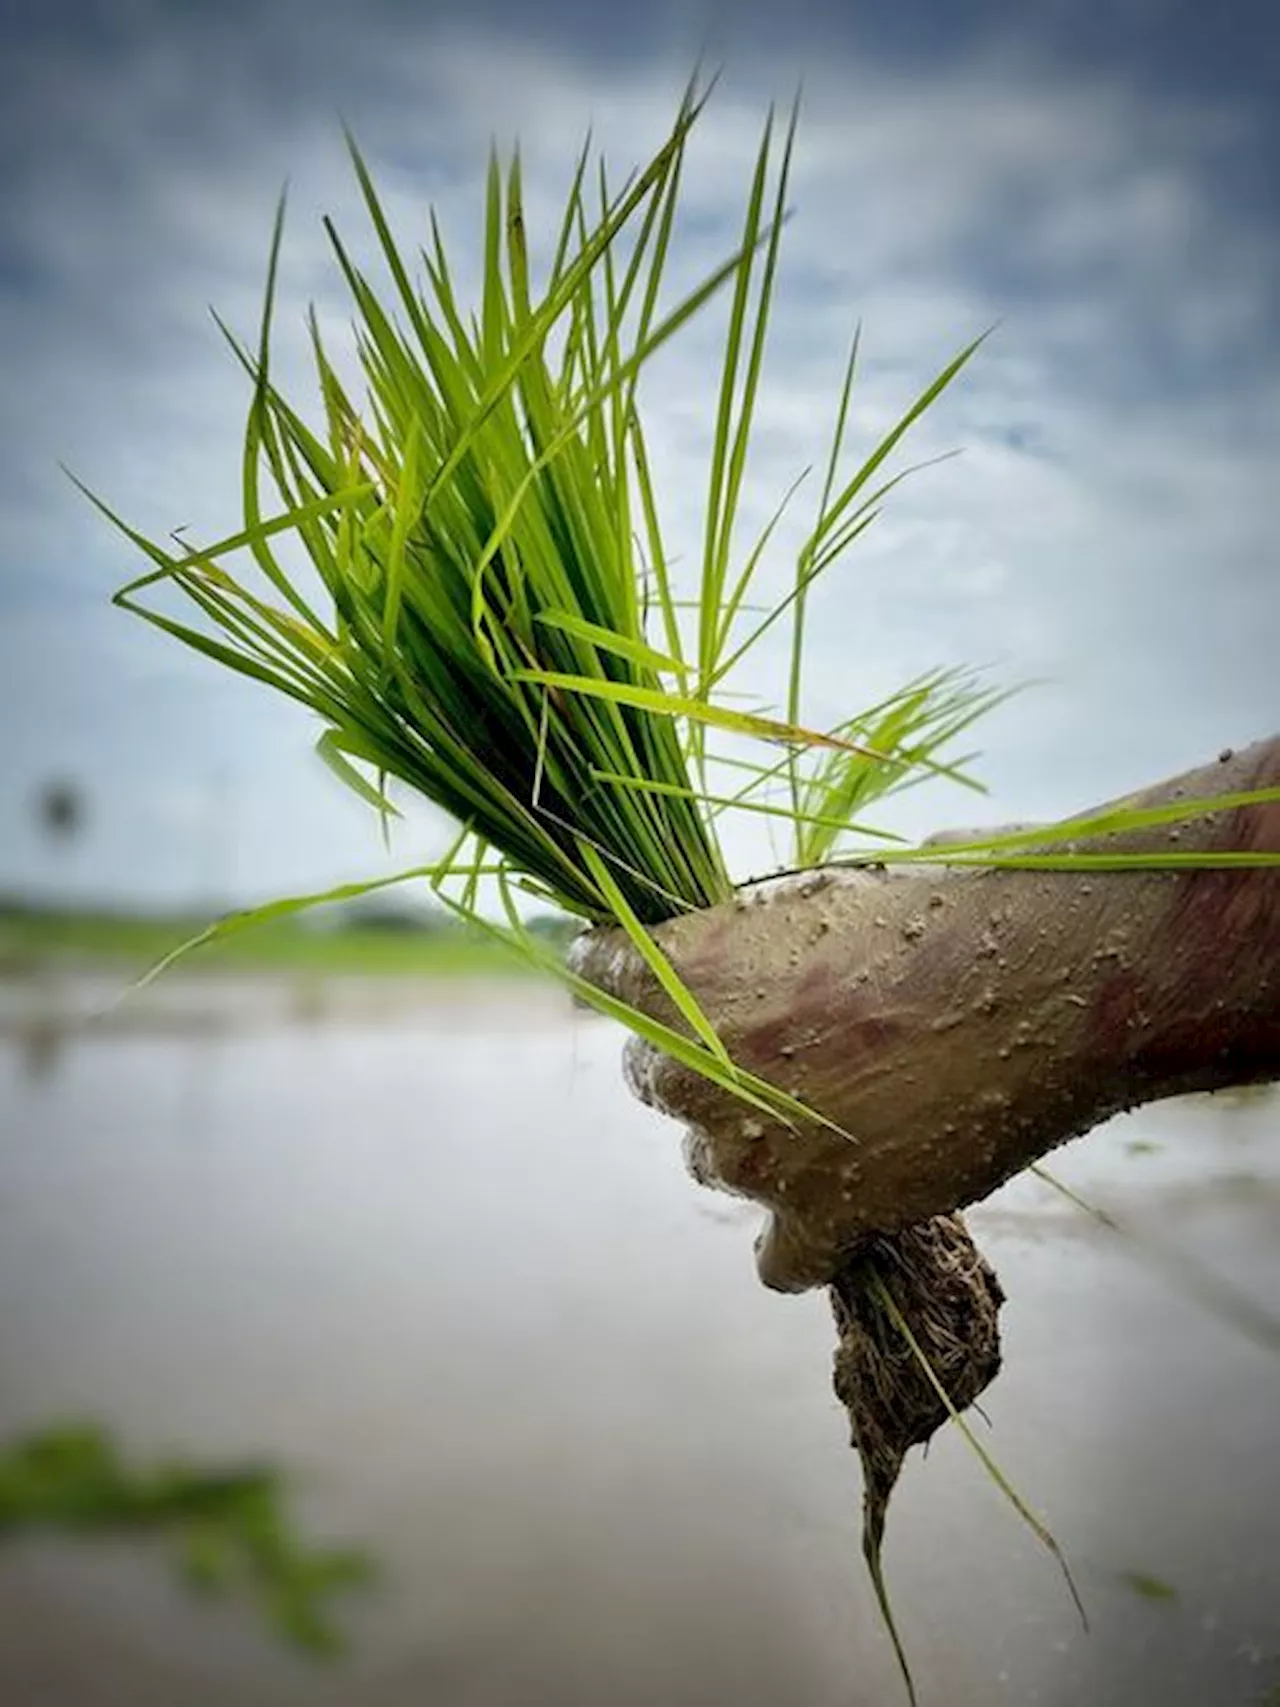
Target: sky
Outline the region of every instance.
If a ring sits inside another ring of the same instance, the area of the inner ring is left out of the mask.
[[[166,906],[251,901],[376,875],[431,858],[452,838],[441,814],[411,808],[387,852],[375,817],[323,768],[307,712],[219,669],[111,606],[110,593],[143,565],[66,479],[64,464],[144,533],[213,539],[237,527],[245,384],[208,311],[254,332],[276,197],[290,184],[274,358],[283,390],[310,399],[302,320],[309,302],[341,346],[350,312],[319,221],[328,212],[359,256],[372,250],[341,139],[350,125],[410,247],[436,207],[462,284],[475,279],[487,148],[521,143],[531,231],[550,229],[588,126],[618,181],[662,140],[697,52],[724,69],[691,144],[675,278],[692,281],[732,251],[765,111],[803,85],[803,108],[740,549],[806,465],[822,465],[851,331],[861,322],[863,358],[851,416],[851,446],[869,448],[949,358],[988,326],[992,337],[910,441],[909,460],[962,451],[907,483],[813,598],[805,719],[829,725],[934,665],[983,665],[994,682],[1031,683],[981,729],[986,800],[931,783],[884,817],[903,832],[1062,814],[1132,789],[1280,728],[1280,577],[1272,512],[1280,448],[1280,26],[1267,4],[1129,0],[1101,6],[936,0],[772,6],[420,4],[5,3],[0,56],[0,891]],[[697,556],[723,318],[714,306],[656,360],[641,394],[667,530],[677,554]],[[87,812],[79,838],[51,840],[35,807],[54,778],[79,789]],[[765,592],[787,586],[812,475],[762,572]],[[740,686],[778,704],[786,656],[765,646]],[[745,829],[729,845],[740,876],[765,870],[778,851]]]

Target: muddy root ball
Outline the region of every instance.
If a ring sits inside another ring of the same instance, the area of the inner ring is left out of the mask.
[[[977,1249],[960,1215],[937,1217],[894,1234],[873,1236],[839,1272],[829,1289],[839,1335],[834,1371],[835,1390],[850,1416],[852,1444],[861,1461],[864,1480],[864,1545],[878,1556],[887,1506],[908,1449],[927,1442],[952,1414],[921,1362],[923,1357],[957,1412],[972,1404],[997,1375],[1001,1362],[998,1313],[1005,1297],[994,1270]]]

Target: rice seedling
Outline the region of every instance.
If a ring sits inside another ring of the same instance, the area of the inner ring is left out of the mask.
[[[795,486],[754,539],[739,526],[787,206],[797,119],[768,117],[748,181],[741,231],[734,250],[674,302],[664,293],[690,139],[709,92],[690,84],[662,147],[618,192],[583,148],[541,277],[530,260],[519,156],[489,163],[481,237],[482,287],[474,312],[461,302],[438,225],[414,267],[400,250],[359,147],[349,146],[386,280],[381,292],[330,224],[327,231],[354,308],[363,397],[345,387],[312,315],[310,329],[319,410],[314,426],[275,384],[271,343],[284,204],[271,241],[263,315],[255,345],[222,328],[252,388],[241,463],[242,525],[216,543],[174,550],[147,539],[100,505],[151,565],[117,594],[117,603],[204,655],[301,703],[320,721],[320,756],[385,821],[394,814],[392,782],[435,802],[458,826],[446,855],[396,878],[343,886],[344,896],[408,878],[426,882],[445,905],[561,979],[580,997],[748,1104],[786,1122],[832,1122],[798,1097],[737,1065],[651,932],[660,922],[734,897],[723,827],[737,813],[769,817],[788,831],[790,864],[926,860],[1011,866],[1157,864],[1151,855],[1044,851],[1048,830],[913,850],[864,818],[883,798],[937,776],[977,787],[954,742],[1005,696],[965,670],[938,669],[827,730],[808,727],[803,706],[805,620],[812,589],[859,541],[910,468],[889,473],[890,458],[979,350],[979,336],[940,371],[868,452],[849,460],[845,443],[859,351],[855,337],[839,393],[817,507],[784,596],[759,608],[757,579]],[[650,360],[716,297],[728,301],[699,552],[691,577],[679,572],[652,477],[640,382]],[[672,1004],[679,1023],[667,1024],[586,981],[523,925],[523,895],[567,909],[587,926],[619,925]],[[781,621],[792,630],[782,709],[732,702],[725,681]],[[956,1410],[896,1297],[871,1270],[862,1302],[928,1372],[944,1420]],[[332,898],[296,897],[212,924],[197,943]],[[1116,812],[1070,825],[1073,842],[1138,826],[1142,814]],[[179,592],[204,621],[185,621],[150,597]],[[877,1578],[882,1507],[868,1516],[868,1557]],[[301,546],[308,570],[289,571],[278,549],[284,535]],[[758,763],[740,757],[743,737],[773,749]],[[1173,815],[1222,808],[1220,801],[1182,804]]]

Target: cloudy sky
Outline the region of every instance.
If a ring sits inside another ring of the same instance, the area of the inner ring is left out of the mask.
[[[340,337],[347,311],[319,226],[324,212],[367,254],[339,127],[351,124],[409,244],[434,203],[463,279],[473,274],[487,146],[521,140],[531,212],[551,218],[588,125],[619,178],[661,140],[698,47],[726,69],[692,145],[677,271],[690,279],[730,252],[767,102],[806,91],[746,524],[767,514],[801,468],[822,456],[850,331],[862,320],[866,360],[853,418],[855,444],[868,445],[963,342],[996,321],[999,329],[912,444],[913,458],[960,445],[964,454],[908,484],[815,600],[807,716],[829,723],[933,664],[985,663],[999,679],[1041,682],[986,725],[982,818],[1032,817],[1075,809],[1280,726],[1280,581],[1273,510],[1280,459],[1280,31],[1265,3],[967,4],[944,0],[716,7],[486,4],[116,3],[6,6],[0,52],[0,710],[0,887],[172,902],[263,897],[389,870],[431,856],[448,832],[432,812],[411,814],[388,858],[372,818],[315,759],[307,714],[193,656],[109,605],[110,592],[140,566],[64,479],[62,461],[145,531],[212,537],[235,528],[245,387],[207,311],[253,330],[274,203],[287,177],[291,198],[281,286],[279,372],[306,397],[301,315],[312,300]],[[695,555],[721,322],[712,311],[654,366],[644,400],[672,542]],[[53,776],[83,788],[90,818],[78,847],[48,845],[31,806]],[[938,787],[904,799],[899,824],[915,832],[975,816],[973,799]],[[763,655],[747,687],[778,695],[780,654]],[[789,573],[785,536],[766,576],[780,588]],[[743,876],[769,852],[742,842]]]

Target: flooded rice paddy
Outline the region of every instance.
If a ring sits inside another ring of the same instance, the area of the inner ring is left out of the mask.
[[[828,1378],[833,1338],[824,1297],[779,1298],[758,1286],[750,1257],[755,1211],[696,1189],[682,1173],[678,1129],[629,1100],[617,1069],[619,1033],[532,986],[328,986],[176,979],[106,1022],[67,1027],[105,993],[82,983],[0,992],[0,1439],[67,1416],[101,1419],[134,1455],[273,1459],[288,1473],[308,1535],[362,1543],[378,1557],[380,1581],[340,1607],[352,1651],[329,1667],[282,1650],[244,1606],[189,1600],[155,1551],[121,1544],[26,1541],[0,1550],[0,1702],[17,1707],[793,1707],[878,1707],[904,1699],[860,1564],[858,1475]],[[1068,1552],[1092,1619],[1083,1632],[1055,1567],[1002,1501],[953,1429],[910,1461],[890,1517],[886,1569],[924,1704],[1247,1707],[1280,1688],[1280,1355],[1258,1343],[1266,1324],[1208,1308],[1201,1266],[1280,1314],[1280,1097],[1260,1095],[1167,1103],[1115,1121],[1054,1161],[1061,1177],[1183,1259],[1150,1260],[1033,1179],[1015,1182],[972,1219],[1007,1288],[1005,1369],[989,1398],[987,1443]]]

